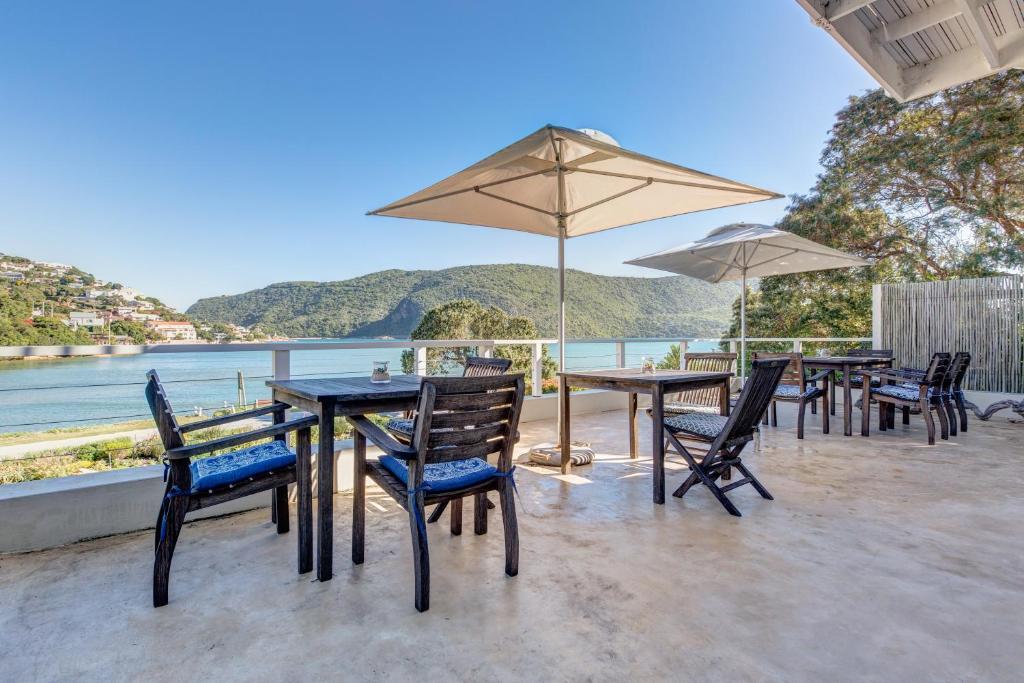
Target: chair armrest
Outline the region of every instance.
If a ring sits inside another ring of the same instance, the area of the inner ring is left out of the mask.
[[[922,383],[922,375],[907,373],[900,371],[889,369],[864,369],[859,371],[862,375],[882,379],[888,379],[920,384]]]
[[[363,415],[348,416],[348,421],[355,430],[388,455],[405,460],[413,460],[417,458],[418,452],[410,446],[405,446],[393,438],[377,425]]]
[[[823,369],[818,372],[805,379],[805,383],[814,383],[825,378],[831,373],[831,369]]]
[[[187,445],[167,451],[164,457],[171,461],[190,458],[194,456],[240,445],[301,429],[309,428],[317,424],[319,419],[315,416],[311,415],[305,417],[252,431],[224,437],[193,445]]]
[[[283,411],[290,407],[286,404],[282,403],[273,403],[275,404],[237,413],[212,418],[205,420],[183,424],[179,425],[179,432],[186,433],[245,419],[261,416],[279,411]]]
[[[922,369],[910,367],[903,366],[905,367],[900,367],[898,371],[905,374],[916,374],[925,375],[927,371]]]

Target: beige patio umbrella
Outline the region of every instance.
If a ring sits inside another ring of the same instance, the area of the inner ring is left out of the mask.
[[[470,167],[413,194],[368,213],[374,215],[438,221],[515,230],[558,238],[559,305],[558,317],[559,367],[565,368],[565,287],[564,244],[566,239],[669,216],[778,198],[779,194],[673,164],[621,148],[610,136],[588,129],[578,130],[548,125]]]
[[[736,223],[713,229],[702,239],[646,256],[626,261],[625,263],[686,275],[714,283],[741,280],[741,349],[740,362],[741,376],[745,375],[746,339],[745,312],[747,278],[774,275],[870,265],[868,261],[782,230],[764,225],[745,223]]]

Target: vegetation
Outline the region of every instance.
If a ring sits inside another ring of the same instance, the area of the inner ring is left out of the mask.
[[[458,267],[437,271],[384,271],[339,282],[292,282],[275,284],[243,294],[202,299],[187,310],[189,315],[202,320],[260,327],[268,332],[297,337],[370,337],[384,335],[402,337],[410,335],[426,312],[453,301],[468,299],[533,321],[541,337],[555,336],[557,316],[557,275],[555,269],[537,266],[507,264]],[[738,292],[733,284],[715,285],[684,277],[647,278],[611,277],[570,270],[567,274],[567,334],[577,337],[623,336],[716,336],[728,326],[729,306]]]
[[[486,307],[478,302],[470,300],[456,300],[428,311],[411,335],[413,340],[464,339],[534,339],[538,337],[536,327],[532,321],[522,316],[511,316],[497,307]],[[427,348],[427,374],[449,374],[461,371],[467,355],[479,353],[479,350],[462,347]],[[512,360],[511,371],[531,374],[532,348],[526,345],[504,345],[494,348],[494,356]],[[556,362],[550,358],[545,347],[542,352],[542,371],[544,379],[553,379],[557,369]],[[412,373],[415,368],[415,358],[411,349],[402,353],[403,372]]]
[[[794,197],[778,227],[827,245],[855,253],[876,262],[870,267],[767,277],[748,295],[747,336],[869,336],[871,322],[871,284],[879,282],[983,277],[1024,268],[1024,72],[1011,71],[947,90],[929,98],[901,104],[877,90],[855,98],[839,113],[821,157],[823,172],[809,194]],[[729,336],[739,336],[739,318],[736,304]]]

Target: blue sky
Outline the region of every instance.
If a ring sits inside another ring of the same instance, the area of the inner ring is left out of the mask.
[[[875,86],[866,73],[791,0],[718,2],[465,2],[341,2],[11,3],[0,14],[0,251],[77,265],[101,277],[127,283],[183,308],[202,296],[244,291],[277,281],[342,279],[386,268],[420,269],[489,262],[555,263],[555,241],[522,233],[364,216],[365,211],[408,194],[461,169],[547,123],[605,130],[626,148],[786,194],[806,192],[818,172],[818,155],[835,113],[849,96]],[[658,221],[569,241],[567,264],[597,273],[654,275],[620,261],[695,238],[717,225],[742,220],[771,223],[784,213],[786,199]]]

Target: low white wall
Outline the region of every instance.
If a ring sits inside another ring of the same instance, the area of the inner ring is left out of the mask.
[[[153,527],[163,494],[162,465],[151,466],[12,484],[0,485],[0,553],[20,552],[59,546],[90,538],[129,532]],[[586,391],[573,394],[571,405],[575,415],[625,408],[625,394],[601,391]],[[189,520],[270,506],[271,494],[267,492],[229,502],[190,514]],[[350,440],[336,442],[336,475],[335,490],[346,490],[352,487],[352,444]],[[557,395],[528,398],[524,403],[523,422],[552,418],[557,408]]]

